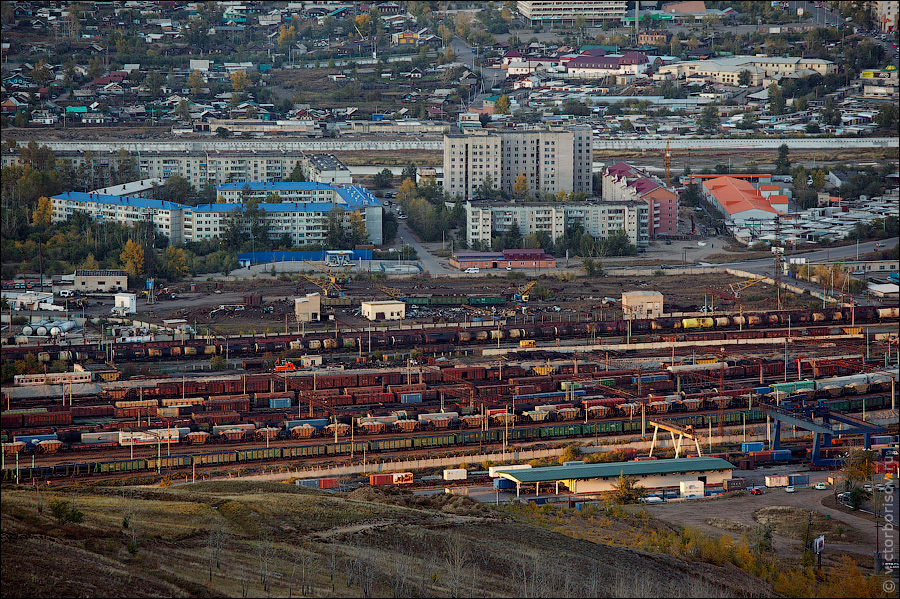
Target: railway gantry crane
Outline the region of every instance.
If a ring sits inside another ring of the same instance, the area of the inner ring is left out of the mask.
[[[394,288],[389,287],[382,285],[376,285],[377,289],[378,289],[393,299],[399,301],[405,302],[408,296],[406,293]]]
[[[321,289],[325,297],[340,297],[343,292],[339,283],[332,279],[325,278],[321,279],[301,273],[299,275],[301,279],[305,280],[315,285]]]
[[[514,296],[514,301],[528,302],[529,298],[529,292],[533,289],[536,284],[536,281],[530,281],[524,285],[520,286],[517,290]]]

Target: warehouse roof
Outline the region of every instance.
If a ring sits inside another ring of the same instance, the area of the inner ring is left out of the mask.
[[[734,465],[721,458],[700,457],[690,458],[651,460],[547,467],[522,470],[495,470],[499,476],[520,483],[552,482],[564,480],[578,480],[602,478],[614,478],[622,474],[633,476],[642,476],[735,469]]]

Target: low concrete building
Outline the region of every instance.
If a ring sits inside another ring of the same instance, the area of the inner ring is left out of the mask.
[[[119,293],[114,296],[114,308],[119,309],[124,314],[133,314],[137,312],[136,307],[136,294],[130,293]]]
[[[319,321],[321,317],[321,295],[318,293],[311,293],[302,298],[295,298],[294,303],[294,311],[297,322],[308,322]]]
[[[101,380],[106,382],[119,380],[120,372],[116,369],[106,364],[86,364],[76,363],[74,366],[74,372],[90,372],[93,381]]]
[[[652,291],[631,291],[622,293],[622,308],[626,320],[650,318],[656,318],[662,315],[663,311],[663,293]]]
[[[123,291],[128,288],[128,276],[126,272],[122,270],[75,270],[74,290],[84,293]]]
[[[382,300],[378,301],[362,302],[361,307],[362,316],[372,321],[389,320],[400,320],[405,318],[405,303],[400,301],[390,300]]]
[[[687,481],[701,481],[706,486],[721,486],[725,480],[730,480],[735,466],[722,458],[697,457],[687,458],[573,465],[515,470],[496,469],[497,476],[516,482],[517,496],[523,484],[533,484],[538,495],[542,484],[553,486],[558,494],[560,483],[574,494],[592,494],[613,491],[620,475],[637,477],[637,484],[647,489],[679,489],[681,483]]]

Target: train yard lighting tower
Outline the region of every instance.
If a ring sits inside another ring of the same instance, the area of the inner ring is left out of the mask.
[[[669,141],[667,138],[664,160],[664,175],[665,187],[668,188],[670,184],[670,179],[671,157],[669,147]]]
[[[773,277],[776,290],[777,306],[777,310],[782,310],[781,285],[783,266],[783,255],[784,249],[783,245],[773,245],[772,249],[774,256],[774,270]],[[780,215],[776,215],[775,220],[775,238],[774,242],[777,244],[782,244],[781,233],[781,224]]]

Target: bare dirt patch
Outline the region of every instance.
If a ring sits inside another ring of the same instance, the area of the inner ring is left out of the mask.
[[[834,543],[849,544],[859,544],[865,541],[853,527],[815,511],[791,506],[769,506],[759,510],[753,515],[760,524],[770,527],[775,533],[790,539],[803,541],[807,539],[812,539],[824,534]]]

